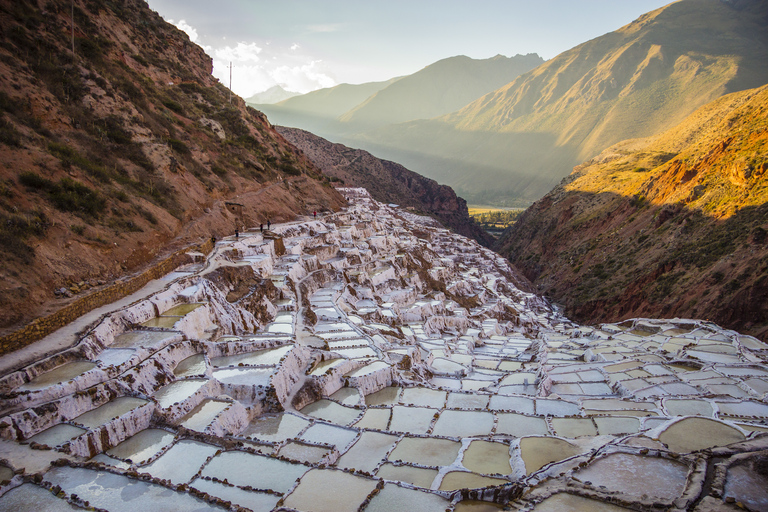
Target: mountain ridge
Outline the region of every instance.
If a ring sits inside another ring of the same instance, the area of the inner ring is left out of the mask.
[[[651,137],[620,142],[576,168],[561,184],[529,208],[498,242],[497,249],[525,274],[546,296],[565,305],[568,316],[590,322],[618,321],[639,313],[656,316],[701,317],[768,339],[768,190],[768,85],[760,88],[729,94],[698,109],[681,123],[667,131]]]

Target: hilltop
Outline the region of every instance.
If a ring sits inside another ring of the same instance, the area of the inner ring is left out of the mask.
[[[536,285],[538,290],[566,307],[567,315],[584,322],[614,321],[635,316],[703,318],[768,339],[768,95],[768,86],[756,89],[730,94],[701,108],[677,126],[657,136],[620,142],[578,167],[562,183],[528,209],[500,240],[499,249]]]
[[[385,203],[394,203],[435,217],[443,224],[457,233],[472,238],[488,248],[495,239],[471,220],[469,216],[466,201],[456,195],[451,188],[415,173],[394,162],[378,159],[366,151],[347,147],[341,144],[335,144],[304,130],[294,128],[276,127],[279,133],[301,150],[331,179],[346,186],[365,188],[375,200]]]
[[[760,86],[768,82],[768,2],[704,0],[682,0],[644,15],[626,26],[572,48],[455,112],[437,118],[390,125],[364,132],[345,144],[353,144],[395,161],[451,187],[474,204],[529,204],[547,192],[576,165],[624,139],[650,136],[673,127],[701,106],[725,94]]]
[[[316,167],[274,130],[263,114],[249,107],[211,76],[212,60],[181,31],[166,22],[143,1],[98,2],[54,0],[42,2],[6,2],[0,5],[0,242],[0,329],[15,326],[59,307],[75,295],[135,271],[162,254],[202,240],[234,233],[235,227],[253,226],[268,219],[285,220],[315,210],[335,209],[346,203]]]

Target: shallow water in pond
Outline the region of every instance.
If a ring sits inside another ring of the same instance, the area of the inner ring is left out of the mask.
[[[293,322],[293,316],[291,313],[285,312],[281,312],[276,315],[273,321],[275,323],[283,323],[292,324]]]
[[[550,463],[562,460],[571,457],[580,453],[581,451],[578,447],[564,440],[553,437],[526,437],[520,440],[520,453],[526,468],[527,474],[530,474]]]
[[[414,466],[402,465],[397,466],[391,463],[386,463],[381,466],[376,474],[380,478],[404,482],[423,488],[429,489],[438,473],[436,469],[419,468]]]
[[[664,499],[674,499],[680,496],[686,485],[688,467],[680,463],[665,459],[653,457],[645,457],[621,453],[616,453],[594,461],[587,467],[576,472],[575,476],[582,481],[591,481],[594,486],[606,486],[609,491],[619,491],[625,494],[638,497],[644,494]]]
[[[266,456],[237,451],[228,451],[215,456],[203,469],[201,476],[215,477],[221,480],[227,480],[228,483],[241,486],[250,486],[256,489],[270,489],[283,493],[290,489],[294,484],[295,480],[307,471],[307,466],[291,463]]]
[[[467,488],[478,488],[508,484],[509,480],[492,477],[483,476],[473,473],[457,471],[452,471],[445,474],[439,488],[441,490],[453,490]]]
[[[284,505],[300,511],[313,512],[357,512],[358,508],[371,492],[375,489],[377,481],[339,471],[323,469],[311,469],[301,479],[298,485],[284,500]],[[343,492],[328,492],[333,489],[343,489]]]
[[[357,388],[347,387],[342,387],[332,395],[329,397],[333,400],[337,401],[343,405],[352,406],[359,405],[361,400],[361,395]]]
[[[176,403],[180,403],[187,399],[200,389],[208,381],[197,379],[190,379],[177,381],[161,388],[152,395],[157,400],[160,407],[167,408]]]
[[[140,432],[120,443],[106,452],[108,455],[125,460],[129,460],[136,464],[141,464],[154,456],[164,448],[172,443],[174,439],[174,434],[160,429],[148,429]]]
[[[551,423],[556,435],[563,437],[574,438],[584,436],[597,436],[597,430],[593,421],[589,418],[552,418]]]
[[[131,397],[119,397],[91,411],[85,413],[72,420],[73,422],[81,425],[89,429],[97,427],[106,423],[115,418],[122,415],[149,402],[145,400]]]
[[[291,345],[285,345],[280,347],[241,354],[236,355],[211,358],[211,365],[217,368],[222,367],[243,365],[251,366],[275,365],[294,347]]]
[[[337,349],[333,351],[342,356],[352,359],[370,359],[376,357],[376,352],[369,347],[357,347],[359,348]]]
[[[417,406],[420,406],[436,408],[443,408],[448,394],[444,391],[440,391],[421,387],[416,387],[412,388],[404,388],[401,397],[401,403]]]
[[[51,447],[55,447],[64,443],[87,432],[88,430],[67,424],[58,424],[43,431],[29,438],[27,441],[40,443]]]
[[[389,430],[398,432],[402,432],[416,434],[426,434],[435,415],[438,411],[434,409],[418,407],[404,406],[394,406],[392,409],[392,416]]]
[[[132,349],[109,348],[103,351],[98,355],[97,360],[102,362],[102,366],[118,366],[129,360],[136,352]]]
[[[191,303],[189,304],[180,304],[162,313],[161,312],[161,316],[184,316],[189,313],[204,305],[204,303]]]
[[[488,408],[490,396],[486,395],[470,393],[450,393],[447,400],[446,405],[447,408],[456,409],[480,409],[484,410]]]
[[[405,488],[392,484],[385,484],[383,489],[372,498],[370,502],[366,507],[364,512],[390,512],[396,510],[407,510],[425,512],[443,512],[450,506],[450,502],[444,498],[435,494]]]
[[[187,483],[195,476],[208,457],[212,456],[219,448],[215,446],[190,440],[182,440],[174,445],[160,457],[148,465],[139,468],[139,472],[148,473],[157,478],[169,480],[175,484]]]
[[[209,399],[205,399],[196,407],[179,420],[179,425],[183,426],[191,430],[202,432],[207,428],[217,415],[231,405],[229,402],[223,402]]]
[[[467,373],[467,368],[460,364],[450,360],[442,358],[436,358],[432,361],[431,366],[435,373],[449,374],[456,373]]]
[[[504,434],[516,437],[520,437],[532,435],[545,435],[549,434],[547,424],[544,418],[528,416],[514,413],[497,413],[497,419],[496,434]]]
[[[346,359],[341,358],[332,359],[323,361],[315,365],[309,375],[318,376],[325,374],[328,370],[337,366],[345,362]]]
[[[397,387],[386,387],[376,392],[368,395],[363,398],[367,406],[372,406],[393,405],[399,402],[399,399],[401,388]]]
[[[361,368],[349,372],[346,376],[351,377],[359,377],[371,374],[372,373],[389,368],[390,368],[390,365],[382,361],[376,361]]]
[[[637,418],[627,417],[608,416],[604,417],[599,416],[593,418],[600,435],[620,435],[640,432],[640,422]]]
[[[150,347],[175,337],[180,336],[178,332],[140,331],[130,331],[117,336],[114,341],[110,346],[112,348],[131,348],[141,346]]]
[[[346,451],[337,462],[337,467],[361,470],[372,473],[381,460],[386,458],[387,454],[398,440],[397,436],[374,432],[363,432],[360,437],[351,448]]]
[[[248,491],[209,480],[205,480],[201,478],[196,478],[190,485],[190,486],[208,494],[222,499],[236,505],[255,511],[268,511],[273,509],[280,498],[279,495],[271,494],[260,492]]]
[[[56,497],[49,491],[30,483],[25,483],[20,486],[10,490],[0,497],[0,510],[19,512],[82,512],[83,509],[73,506],[66,501]]]
[[[388,430],[387,429],[391,414],[391,409],[380,409],[368,408],[361,419],[353,425],[355,428],[366,429]]]
[[[454,441],[444,439],[428,438],[413,438],[405,437],[398,444],[388,458],[391,461],[399,461],[426,466],[444,466],[452,464],[455,460],[461,447],[461,443]]]
[[[319,463],[330,451],[328,448],[310,445],[292,441],[290,441],[282,446],[276,455],[291,459],[292,460],[304,463]]]
[[[527,397],[511,396],[493,395],[490,400],[489,408],[493,410],[505,410],[518,412],[532,415],[534,412],[534,400]]]
[[[293,334],[293,323],[272,323],[267,325],[266,330],[268,333],[283,334]]]
[[[687,453],[713,447],[726,445],[745,440],[745,436],[735,428],[728,425],[712,419],[696,417],[689,417],[676,422],[665,429],[659,436],[659,440],[665,444],[673,451],[681,453]]]
[[[275,415],[264,416],[254,419],[241,435],[245,437],[255,438],[263,441],[274,442],[281,442],[297,436],[301,431],[309,425],[309,421],[293,414],[283,413]]]
[[[162,316],[160,317],[153,318],[139,324],[145,327],[149,327],[165,329],[172,329],[176,323],[180,321],[182,317],[178,316]]]
[[[234,385],[261,386],[265,387],[269,385],[271,376],[275,368],[241,368],[227,368],[214,370],[212,374],[213,378],[224,384]]]
[[[204,374],[207,368],[204,355],[202,354],[196,354],[186,358],[177,365],[174,370],[174,375],[179,378],[201,375]]]
[[[671,416],[703,416],[712,417],[714,413],[714,410],[711,403],[705,400],[691,399],[668,399],[663,402],[665,407]]]
[[[494,425],[494,417],[492,413],[483,411],[444,410],[440,415],[436,422],[432,433],[437,436],[456,437],[485,436],[490,434]]]
[[[334,445],[341,452],[354,440],[357,435],[357,431],[336,426],[319,423],[316,423],[310,427],[301,435],[301,439],[313,443],[321,443]]]
[[[733,497],[736,502],[740,502],[750,507],[750,510],[768,510],[768,478],[750,469],[748,465],[744,464],[730,467],[727,472],[724,497]]]
[[[0,482],[3,482],[8,481],[12,479],[14,475],[14,471],[10,468],[6,466],[2,465],[0,465]]]
[[[310,404],[301,409],[301,413],[307,415],[340,425],[347,425],[358,418],[362,412],[361,410],[343,406],[331,400],[323,399]]]
[[[579,496],[563,493],[558,493],[544,500],[533,508],[533,512],[562,512],[566,511],[571,512],[622,512],[631,510],[619,506]]]
[[[86,361],[66,363],[51,370],[37,376],[29,382],[18,387],[16,391],[35,391],[43,389],[53,385],[62,383],[79,376],[97,366],[96,363]]]
[[[503,510],[503,506],[493,503],[480,501],[464,500],[456,504],[453,512],[496,512]]]
[[[465,468],[477,473],[488,474],[499,474],[506,475],[511,473],[509,445],[481,440],[473,440],[463,454],[462,460],[462,464]]]

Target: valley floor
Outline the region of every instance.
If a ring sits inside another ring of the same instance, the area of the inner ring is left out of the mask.
[[[274,226],[272,232],[251,231],[219,241],[207,260],[182,268],[105,312],[102,320],[51,357],[32,360],[54,347],[48,339],[17,372],[21,354],[2,356],[0,387],[0,510],[213,510],[358,511],[419,510],[430,511],[681,510],[768,510],[768,344],[708,322],[682,319],[635,319],[592,327],[570,322],[541,297],[517,289],[518,274],[501,256],[422,217],[374,202],[364,189],[342,189],[352,206],[321,218]]]

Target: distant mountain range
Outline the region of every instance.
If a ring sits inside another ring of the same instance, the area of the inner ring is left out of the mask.
[[[449,58],[379,88],[342,112],[341,108],[320,113],[320,106],[299,102],[310,95],[293,98],[276,106],[261,108],[274,123],[312,130],[326,138],[371,151],[378,156],[394,160],[426,176],[449,185],[470,202],[525,205],[542,196],[570,172],[573,166],[626,138],[649,136],[674,126],[699,107],[727,93],[757,87],[768,82],[768,1],[682,0],[646,14],[625,27],[582,44],[544,63],[535,55],[474,61],[465,57]]]
[[[299,95],[301,94],[297,92],[288,91],[278,85],[276,85],[264,91],[245,99],[246,103],[259,104],[272,104],[280,102]]]
[[[768,340],[768,123],[768,86],[731,94],[702,107],[678,125],[657,136],[620,142],[578,167],[562,183],[528,209],[501,239],[497,248],[536,285],[538,290],[566,307],[567,316],[586,323],[616,321],[637,316],[701,318]]]

